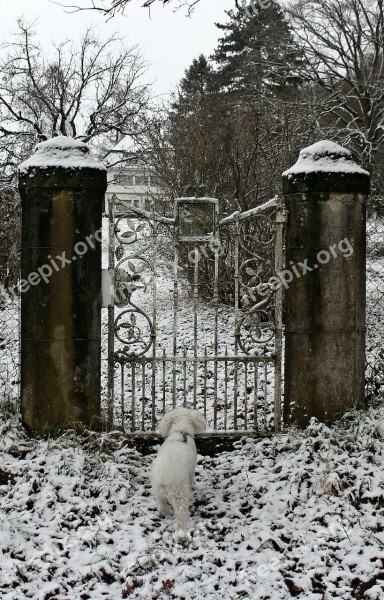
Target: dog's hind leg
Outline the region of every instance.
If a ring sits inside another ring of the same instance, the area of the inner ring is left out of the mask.
[[[156,493],[155,491],[155,495],[157,502],[158,508],[160,516],[165,516],[169,515],[171,511],[170,506],[167,500],[166,496],[165,496],[157,491]]]
[[[189,513],[189,490],[185,487],[174,490],[174,495],[170,499],[174,511],[174,515],[176,530],[186,530]]]
[[[160,516],[166,516],[170,514],[170,511],[171,513],[170,507],[166,499],[164,498],[158,498],[158,508]]]

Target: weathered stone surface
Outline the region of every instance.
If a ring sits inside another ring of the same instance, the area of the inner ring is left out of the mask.
[[[285,375],[285,421],[305,427],[313,416],[324,422],[334,422],[364,397],[365,345],[365,207],[370,177],[357,166],[355,174],[347,154],[349,173],[338,172],[337,161],[346,159],[334,153],[335,166],[330,163],[330,172],[312,172],[310,167],[301,173],[297,167],[283,175],[286,203],[289,214],[286,243],[286,269],[304,262],[312,269],[299,277],[294,276],[286,292],[285,325],[286,346]],[[321,261],[329,254],[329,261],[322,265],[317,258],[321,250]]]
[[[76,166],[69,166],[68,147],[60,168],[60,153],[63,146],[55,149],[55,166],[37,165],[25,163],[20,170],[19,185],[22,202],[22,276],[21,313],[21,395],[22,417],[25,427],[33,433],[46,434],[79,422],[88,426],[100,425],[100,348],[101,326],[101,244],[94,235],[99,238],[102,225],[102,209],[106,184],[106,171],[101,167],[89,168],[90,160],[84,153],[85,168],[81,168],[81,158],[76,157]],[[41,273],[46,273],[48,283],[42,279]],[[50,141],[54,147],[55,139]],[[76,149],[73,139],[71,143]]]

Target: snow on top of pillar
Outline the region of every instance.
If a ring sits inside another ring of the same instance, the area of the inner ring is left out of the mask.
[[[323,140],[301,150],[297,162],[289,169],[282,174],[289,177],[297,174],[306,173],[324,172],[355,173],[367,175],[370,174],[355,163],[349,150],[329,140]]]
[[[84,168],[91,168],[105,171],[107,167],[90,156],[89,147],[84,143],[71,137],[63,136],[59,136],[43,142],[36,145],[34,154],[19,166],[19,174],[25,174],[30,168],[37,167],[42,169],[52,167],[73,168],[71,169]]]

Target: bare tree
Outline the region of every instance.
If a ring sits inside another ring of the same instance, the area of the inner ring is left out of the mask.
[[[14,189],[7,187],[0,190],[0,283],[7,289],[17,284],[19,273],[19,256],[20,224],[20,209],[18,196]]]
[[[327,97],[325,117],[322,125],[351,148],[368,168],[375,170],[383,157],[384,143],[384,23],[383,0],[300,0],[290,6],[288,10],[296,35],[302,46],[306,57],[307,75],[325,90]]]
[[[68,41],[54,46],[52,57],[46,58],[42,49],[37,42],[33,27],[20,19],[15,39],[3,47],[4,58],[0,59],[0,161],[3,179],[13,177],[18,164],[37,142],[59,134],[72,136],[101,147],[123,135],[136,133],[140,125],[140,119],[148,104],[149,94],[148,87],[140,80],[145,70],[145,65],[136,48],[127,47],[115,36],[101,41],[90,28],[84,34],[78,47]]]
[[[114,17],[118,13],[124,13],[128,6],[134,0],[89,0],[89,4],[86,6],[71,5],[58,2],[57,3],[67,7],[69,9],[74,11],[95,10],[110,18]],[[138,0],[142,3],[142,7],[149,9],[154,4],[170,5],[174,6],[176,10],[183,7],[187,8],[188,15],[191,15],[195,6],[201,1],[199,0]],[[244,0],[233,0],[234,6],[239,9],[244,7]]]
[[[296,160],[300,149],[319,137],[318,116],[318,99],[313,87],[308,85],[296,90],[291,90],[278,98],[267,96],[257,104],[233,104],[232,98],[224,94],[212,93],[198,101],[192,110],[189,105],[173,105],[165,110],[161,118],[155,118],[147,125],[145,138],[150,154],[153,168],[162,180],[166,196],[172,198],[185,195],[212,196],[220,199],[222,212],[239,209],[248,210],[273,196],[280,188],[282,171]]]

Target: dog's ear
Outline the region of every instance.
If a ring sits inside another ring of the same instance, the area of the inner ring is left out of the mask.
[[[174,419],[174,415],[172,411],[166,414],[165,414],[159,424],[159,432],[162,437],[166,438],[169,432],[171,426]]]
[[[202,433],[205,431],[206,427],[206,421],[203,415],[200,413],[196,411],[197,412],[194,412],[192,421],[195,431],[196,434]]]

